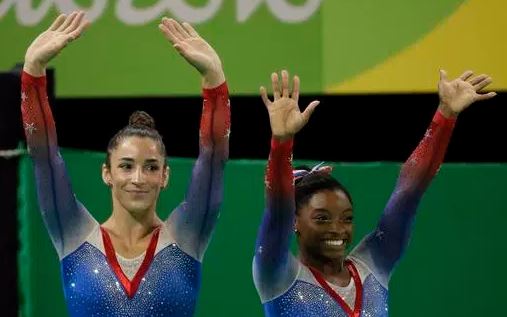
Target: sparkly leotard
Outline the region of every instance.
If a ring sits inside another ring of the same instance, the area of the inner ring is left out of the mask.
[[[266,207],[264,217],[258,235],[253,266],[254,281],[264,307],[265,315],[270,317],[283,316],[299,317],[376,316],[388,316],[388,283],[393,269],[407,247],[417,207],[426,189],[442,163],[455,123],[455,119],[448,119],[437,111],[422,141],[402,167],[396,186],[387,204],[375,230],[363,238],[347,257],[347,266],[353,277],[348,287],[341,288],[325,282],[321,284],[312,270],[300,262],[289,250],[295,218],[294,188],[292,172],[292,140],[281,142],[272,139],[270,155],[266,172]],[[326,291],[325,284],[329,285],[340,296],[336,299],[331,296],[332,291]]]
[[[200,153],[193,169],[191,181],[185,199],[154,232],[143,259],[118,260],[108,234],[76,198],[72,190],[65,166],[58,149],[55,125],[47,98],[45,77],[33,77],[23,72],[22,79],[22,115],[28,147],[35,169],[38,199],[43,219],[60,259],[65,299],[71,316],[192,316],[200,286],[201,262],[217,219],[222,198],[224,165],[228,157],[228,140],[230,128],[230,110],[227,86],[225,82],[214,89],[203,89],[204,98],[200,129]],[[135,273],[132,278],[132,267],[127,268],[129,261],[133,261]]]

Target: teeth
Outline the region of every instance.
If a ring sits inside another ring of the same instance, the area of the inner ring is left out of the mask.
[[[328,245],[335,246],[340,246],[344,244],[344,240],[327,240],[324,242]]]

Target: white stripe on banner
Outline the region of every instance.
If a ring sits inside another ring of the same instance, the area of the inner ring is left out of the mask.
[[[9,159],[15,157],[17,157],[23,155],[27,153],[27,151],[23,149],[10,149],[8,150],[0,150],[0,158],[4,158]]]

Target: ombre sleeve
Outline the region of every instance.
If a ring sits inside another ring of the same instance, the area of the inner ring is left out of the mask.
[[[382,284],[387,287],[393,269],[403,254],[409,242],[417,208],[425,191],[441,166],[455,125],[455,118],[446,118],[437,110],[422,140],[406,162],[402,166],[395,188],[390,197],[378,224],[376,230],[367,235],[351,253],[351,257],[358,257],[368,264],[376,274]]]
[[[184,201],[173,211],[167,220],[178,244],[181,249],[201,262],[207,247],[218,218],[223,197],[224,169],[228,159],[230,126],[230,104],[227,84],[225,82],[214,89],[203,89],[203,104],[199,135],[199,156],[193,168],[191,179]]]
[[[37,193],[41,214],[54,246],[61,259],[76,249],[85,239],[97,223],[87,210],[76,198],[73,192],[63,159],[60,154],[57,143],[56,129],[47,96],[46,77],[34,77],[23,71],[22,77],[21,106],[23,122],[28,149],[34,167]]]
[[[283,293],[292,283],[297,276],[298,262],[290,252],[290,244],[293,234],[295,215],[294,183],[292,172],[292,153],[293,143],[292,139],[284,142],[272,139],[271,144],[271,149],[265,175],[265,189],[266,201],[263,219],[258,233],[253,264],[253,274],[254,282],[263,303]]]

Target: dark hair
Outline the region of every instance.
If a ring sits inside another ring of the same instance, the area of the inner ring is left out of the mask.
[[[328,173],[316,171],[314,171],[296,179],[295,186],[296,214],[299,214],[299,210],[303,207],[316,192],[323,190],[339,190],[344,192],[352,205],[352,197],[348,191],[341,183]],[[312,171],[308,166],[297,166],[295,170],[301,170]]]
[[[110,157],[113,150],[116,149],[120,142],[124,140],[125,138],[135,136],[143,138],[149,138],[158,143],[161,153],[165,159],[166,155],[166,150],[161,136],[155,128],[155,124],[154,120],[150,115],[143,111],[134,111],[129,118],[129,124],[117,132],[110,140],[108,144],[105,163],[108,168],[110,168]]]

